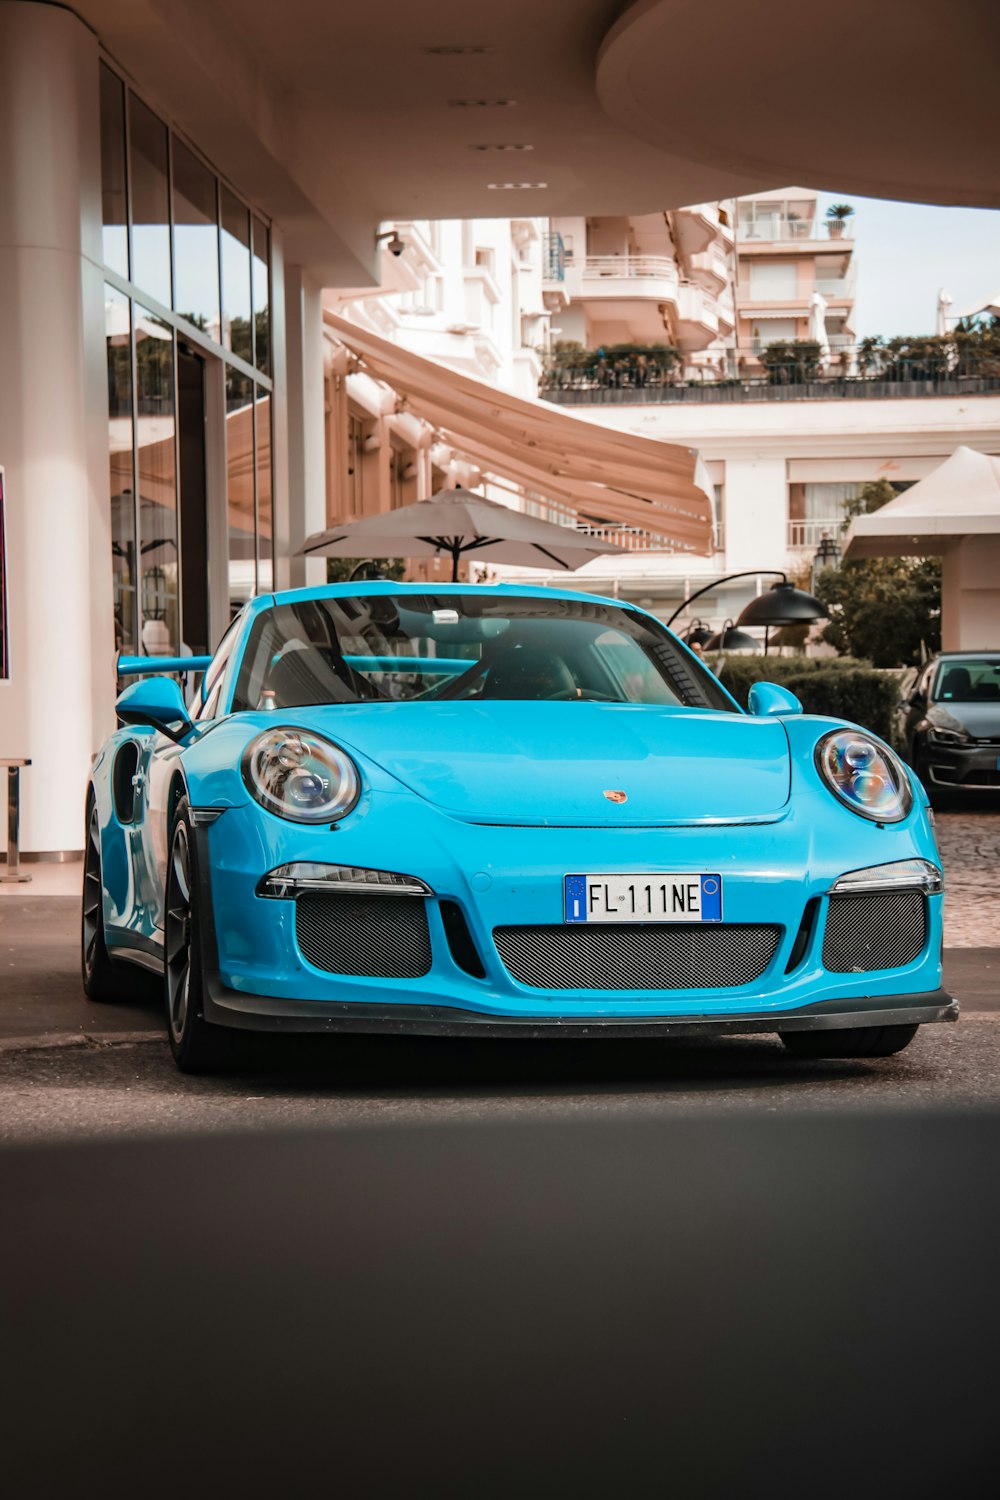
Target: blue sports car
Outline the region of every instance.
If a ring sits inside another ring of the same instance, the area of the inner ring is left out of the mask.
[[[797,699],[776,685],[756,685],[745,713],[703,664],[652,616],[627,604],[557,589],[369,582],[285,592],[254,599],[238,616],[213,658],[158,661],[161,672],[204,669],[201,689],[189,707],[174,676],[144,676],[118,698],[119,729],[97,755],[88,792],[82,936],[84,990],[94,1001],[122,997],[131,964],[162,976],[171,1047],[182,1070],[211,1068],[232,1028],[590,1038],[774,1032],[795,1055],[881,1058],[905,1047],[921,1023],[955,1019],[958,1006],[941,988],[942,875],[924,790],[885,743],[849,723],[802,715]],[[149,657],[119,661],[124,675],[149,672]]]

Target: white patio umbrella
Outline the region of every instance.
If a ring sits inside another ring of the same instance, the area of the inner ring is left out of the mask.
[[[363,558],[414,557],[447,553],[453,561],[453,581],[457,581],[459,563],[464,555],[520,566],[553,567],[570,571],[599,556],[625,551],[611,544],[596,541],[572,528],[554,525],[460,488],[442,491],[425,500],[308,536],[296,555]]]
[[[830,354],[830,347],[826,327],[826,321],[827,301],[820,292],[814,290],[811,297],[809,317],[808,338],[820,345],[820,365],[825,366],[829,360]]]
[[[953,300],[950,294],[943,288],[939,291],[937,305],[936,336],[941,337],[946,337],[949,331],[948,326],[948,309],[952,304]]]

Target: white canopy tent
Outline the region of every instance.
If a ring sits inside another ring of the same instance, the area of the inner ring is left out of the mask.
[[[924,479],[874,513],[853,519],[844,546],[844,560],[882,556],[941,556],[943,560],[942,612],[942,645],[945,650],[1000,648],[1000,459],[960,445],[950,457]]]

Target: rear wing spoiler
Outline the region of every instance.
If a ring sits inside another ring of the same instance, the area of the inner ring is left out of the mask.
[[[121,676],[205,672],[213,660],[212,656],[145,656],[133,657],[120,655],[117,660],[117,674]]]

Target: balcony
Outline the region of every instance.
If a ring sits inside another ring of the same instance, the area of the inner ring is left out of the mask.
[[[789,550],[815,553],[824,537],[837,537],[841,529],[838,520],[828,518],[822,519],[789,519],[787,526],[787,543]]]
[[[730,273],[727,254],[721,244],[715,243],[705,250],[689,257],[690,278],[712,292],[718,294],[724,290],[729,283]]]
[[[583,295],[589,297],[605,295],[618,298],[625,296],[662,297],[674,292],[678,283],[677,266],[671,257],[661,256],[637,255],[625,252],[619,255],[587,256],[583,266]]]

